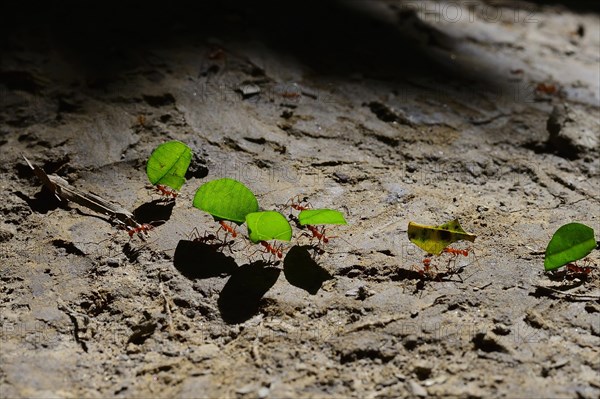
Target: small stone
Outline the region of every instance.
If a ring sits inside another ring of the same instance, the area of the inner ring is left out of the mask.
[[[549,134],[548,142],[560,155],[570,159],[580,158],[582,153],[592,151],[599,146],[598,136],[596,132],[595,120],[583,110],[569,107],[565,103],[554,107],[547,121],[547,130]]]
[[[10,240],[14,237],[14,234],[11,232],[7,230],[2,229],[1,231],[0,229],[0,243],[2,243],[6,242]]]
[[[255,389],[255,385],[251,383],[252,384],[247,384],[237,389],[236,390],[235,392],[242,395],[247,394],[254,391]]]
[[[251,83],[247,83],[240,85],[237,90],[241,93],[243,98],[245,99],[256,95],[260,93],[261,90],[259,86],[255,84]]]
[[[413,350],[418,344],[418,338],[416,335],[412,334],[407,336],[402,340],[402,342],[403,346],[408,350]]]
[[[500,341],[498,336],[492,332],[480,332],[475,335],[472,341],[476,348],[483,351],[488,353],[493,352],[508,353],[509,351],[507,347]]]
[[[495,325],[492,331],[496,334],[505,336],[506,335],[510,334],[511,330],[510,327],[507,326],[501,323],[499,323]]]
[[[115,268],[120,266],[120,263],[118,259],[114,258],[108,258],[106,261],[107,266]]]
[[[421,385],[415,381],[414,380],[410,380],[407,384],[407,389],[414,395],[420,397],[427,397],[428,394],[426,389]]]
[[[260,399],[264,399],[265,398],[269,395],[270,391],[270,389],[266,387],[263,387],[258,390],[257,395]]]
[[[334,180],[341,184],[343,184],[351,182],[352,180],[350,176],[344,173],[340,172],[334,172],[333,174]]]
[[[529,309],[524,319],[527,324],[534,328],[541,328],[548,327],[547,324],[546,320],[542,317],[540,313],[534,310],[530,309]]]

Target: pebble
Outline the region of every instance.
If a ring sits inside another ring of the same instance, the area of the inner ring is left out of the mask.
[[[511,330],[510,327],[507,326],[501,323],[499,323],[495,325],[492,331],[496,334],[504,336],[510,334]]]
[[[418,342],[418,338],[416,335],[412,334],[405,337],[402,342],[403,346],[408,350],[412,350],[413,349],[417,346]]]
[[[340,172],[334,172],[333,174],[334,178],[338,183],[343,184],[351,182],[352,180],[350,176],[344,173]]]
[[[248,84],[242,84],[238,89],[244,99],[259,94],[261,90],[259,86],[255,84],[250,83]]]
[[[0,243],[6,242],[10,240],[14,237],[14,234],[11,232],[7,230],[1,229],[0,232]]]
[[[257,395],[260,399],[264,399],[265,398],[269,395],[270,391],[270,389],[266,387],[263,387],[258,390]]]
[[[421,385],[417,382],[413,380],[409,380],[407,384],[407,387],[410,392],[416,396],[421,397],[427,397],[428,395],[427,390]]]
[[[242,387],[238,388],[235,392],[242,395],[247,394],[255,390],[255,385],[253,384],[247,384]]]

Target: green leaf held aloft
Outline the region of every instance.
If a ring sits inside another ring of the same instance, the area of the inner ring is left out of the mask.
[[[290,225],[286,218],[281,213],[274,211],[265,211],[263,212],[256,212],[246,215],[246,222],[250,240],[255,243],[262,241],[274,240],[290,241],[292,236],[292,230]]]
[[[198,188],[193,201],[193,206],[209,213],[216,218],[231,221],[240,224],[244,223],[247,214],[258,211],[258,203],[254,194],[243,184],[233,179],[227,178],[209,181]]]
[[[555,270],[566,264],[583,258],[589,254],[596,246],[594,230],[588,226],[578,223],[569,223],[561,227],[555,232],[546,249],[544,265],[546,271]]]
[[[339,224],[347,224],[342,213],[336,210],[324,209],[312,209],[310,210],[304,210],[299,213],[298,217],[300,225],[316,225]]]
[[[410,221],[407,229],[409,240],[427,252],[436,255],[440,255],[444,249],[454,242],[462,240],[466,240],[474,242],[476,236],[472,234],[465,232],[460,225],[458,219],[456,219],[438,226],[431,226],[418,224]]]
[[[170,187],[175,190],[179,190],[185,182],[185,175],[190,164],[192,156],[192,152],[190,148],[182,142],[176,141],[169,141],[156,148],[151,155],[148,161],[146,170],[148,178],[153,185],[160,184]]]

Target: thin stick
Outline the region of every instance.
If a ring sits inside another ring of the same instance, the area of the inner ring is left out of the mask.
[[[28,165],[42,182],[57,198],[71,201],[94,211],[111,217],[123,224],[130,227],[140,227],[140,223],[136,222],[132,213],[118,205],[104,199],[94,194],[81,191],[69,185],[67,181],[60,177],[55,175],[47,175],[42,169],[33,165],[24,155],[23,157]]]
[[[579,298],[586,299],[600,299],[600,295],[580,294],[571,293],[562,291],[552,288],[540,285],[536,285],[534,284],[533,286],[540,289],[545,290],[567,297]]]

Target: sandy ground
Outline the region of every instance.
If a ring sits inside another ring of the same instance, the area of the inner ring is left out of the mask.
[[[32,13],[23,5],[5,37],[0,62],[0,215],[0,396],[5,397],[260,397],[540,397],[597,398],[600,394],[600,286],[598,277],[568,279],[543,273],[543,251],[556,228],[575,220],[600,230],[599,96],[600,18],[585,7],[576,10],[518,2],[455,4],[440,2],[355,1],[300,5],[283,13],[275,2],[251,8],[233,2],[194,11],[177,3],[166,9],[49,9]],[[350,224],[329,229],[332,238],[323,255],[313,260],[298,232],[280,265],[263,265],[240,238],[232,253],[216,254],[184,240],[193,229],[215,231],[217,224],[190,204],[196,189],[207,180],[221,177],[237,178],[257,193],[261,207],[289,213],[282,205],[294,195],[307,196],[313,206],[342,209]],[[20,155],[82,190],[93,192],[134,212],[140,222],[164,221],[144,241],[119,229],[105,217],[73,204],[61,204],[43,190]],[[436,225],[454,218],[477,237],[468,257],[444,255],[433,262],[442,272],[449,263],[457,271],[426,280],[417,271],[425,253],[410,243],[405,231],[409,221]],[[153,148],[169,139],[179,139],[194,149],[193,170],[175,203],[165,204],[146,186],[145,163]],[[261,92],[243,97],[239,88],[250,83]],[[589,259],[599,266],[598,250]]]

